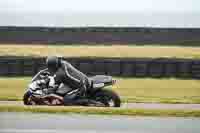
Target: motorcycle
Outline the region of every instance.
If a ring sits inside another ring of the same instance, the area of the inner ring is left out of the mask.
[[[47,71],[43,70],[38,73],[32,80],[32,81],[29,85],[23,97],[24,106],[25,105],[48,105],[52,106],[54,105],[58,106],[59,105],[64,106],[64,96],[67,94],[71,94],[77,91],[79,89],[75,90],[70,89],[67,85],[63,84],[58,85],[55,93],[47,94],[46,92],[53,87],[55,87],[54,84],[54,79]],[[120,107],[121,103],[120,97],[119,97],[117,93],[110,89],[105,89],[105,87],[113,85],[116,83],[116,80],[113,80],[111,76],[99,75],[95,75],[97,76],[90,77],[88,78],[91,84],[90,88],[86,88],[84,95],[80,96],[80,99],[86,102],[83,102],[82,106],[87,106],[106,107]],[[44,83],[45,79],[49,79],[49,80],[48,84]]]

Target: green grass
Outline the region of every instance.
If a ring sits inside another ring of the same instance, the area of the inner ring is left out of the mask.
[[[62,106],[58,107],[42,106],[24,106],[6,105],[0,105],[0,112],[25,112],[44,113],[71,113],[86,114],[90,114],[109,115],[121,115],[140,116],[167,116],[186,117],[200,117],[200,110],[170,110],[152,109],[131,109],[113,108],[105,108],[87,107],[66,107]]]
[[[28,77],[14,78],[1,77],[0,80],[0,100],[22,100],[23,94],[28,86],[29,82],[30,84],[31,78]]]
[[[34,45],[24,45],[26,44],[18,45],[13,45],[15,44],[5,45],[1,44],[0,47],[0,56],[29,56],[38,57],[52,55],[56,55],[68,57],[111,57],[115,58],[119,57],[121,58],[126,57],[124,58],[130,57],[128,58],[135,57],[147,57],[158,58],[162,57],[177,58],[200,58],[200,47],[191,47],[169,46],[146,46],[124,45],[107,45],[109,46],[101,45],[96,46],[80,45],[73,46],[65,45]]]
[[[111,88],[118,93],[124,102],[145,102],[150,103],[148,102],[169,103],[200,103],[200,81],[196,80],[171,79],[165,79],[137,78],[116,78],[118,83]],[[23,93],[24,93],[26,89],[28,84],[31,80],[31,77],[10,78],[5,77],[1,77],[0,80],[0,100],[22,100]]]
[[[151,102],[170,103],[200,103],[200,81],[196,80],[192,80],[174,79],[173,78],[169,79],[161,79],[141,78],[118,78],[118,84],[115,85],[117,86],[113,86],[113,89],[119,93],[123,98],[125,101],[132,102]]]

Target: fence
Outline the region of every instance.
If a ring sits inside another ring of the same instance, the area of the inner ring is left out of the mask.
[[[159,44],[176,45],[178,44],[192,46],[200,44],[200,28],[193,28],[195,29],[189,28],[183,29],[171,28],[140,28],[128,27],[124,28],[116,27],[115,28],[109,27],[96,27],[74,28],[65,28],[31,27],[0,27],[0,43],[4,44],[5,43],[9,44],[10,43],[15,43],[22,44],[20,43],[29,44],[93,44],[149,44]]]
[[[77,68],[88,75],[92,75],[103,74],[116,76],[133,77],[153,77],[157,78],[166,77],[191,78],[200,78],[200,60],[190,59],[174,59],[160,58],[156,59],[148,58],[129,58],[131,59],[125,58],[112,59],[94,58],[67,58],[68,61]],[[0,76],[32,76],[45,67],[45,58],[19,57],[0,57]]]

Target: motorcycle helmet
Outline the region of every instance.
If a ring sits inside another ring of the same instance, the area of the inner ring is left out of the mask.
[[[54,73],[55,72],[57,71],[60,65],[60,59],[58,57],[54,56],[49,56],[48,58],[47,56],[46,63],[47,67],[49,71]]]

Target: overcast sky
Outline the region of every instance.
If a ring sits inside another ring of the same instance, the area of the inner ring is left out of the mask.
[[[19,26],[56,26],[60,27],[79,26],[134,26],[141,27],[145,26],[156,27],[200,27],[200,0],[0,0],[0,26],[8,26],[12,25]]]

